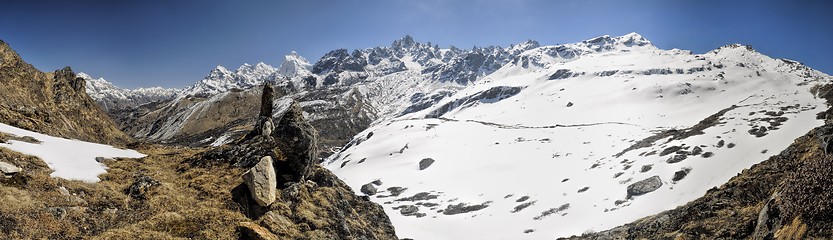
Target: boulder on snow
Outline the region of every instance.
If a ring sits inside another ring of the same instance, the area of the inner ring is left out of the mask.
[[[423,158],[419,163],[419,170],[423,170],[431,166],[435,161],[434,159],[430,158]]]
[[[627,192],[628,196],[637,196],[652,192],[656,190],[662,186],[662,182],[659,176],[655,175],[646,179],[636,182],[632,184],[627,187]]]
[[[362,185],[362,186],[360,190],[363,193],[367,195],[372,195],[376,194],[377,190],[373,183],[369,183]]]
[[[13,176],[20,172],[21,170],[20,168],[16,166],[9,163],[4,162],[0,162],[0,173],[2,173],[4,177],[8,178]]]
[[[248,186],[251,196],[260,206],[267,206],[273,203],[276,199],[277,180],[271,157],[265,156],[253,167],[244,173],[243,177],[246,185]]]

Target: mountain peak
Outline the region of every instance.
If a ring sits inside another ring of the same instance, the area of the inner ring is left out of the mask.
[[[641,35],[635,32],[633,32],[617,37],[613,38],[618,40],[616,41],[623,44],[627,46],[635,46],[633,45],[639,46],[652,45],[652,43]]]
[[[402,38],[394,41],[392,45],[392,47],[397,48],[409,48],[415,45],[416,45],[416,43],[414,39],[409,35],[407,35]]]

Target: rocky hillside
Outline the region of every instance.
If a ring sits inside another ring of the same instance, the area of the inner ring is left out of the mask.
[[[803,136],[796,139],[788,148],[740,173],[721,186],[710,189],[704,196],[680,207],[638,220],[632,223],[597,233],[589,233],[564,239],[767,239],[825,239],[833,235],[833,181],[833,168],[833,156],[830,155],[833,148],[830,141],[833,137],[833,117],[829,114],[833,108],[830,108],[817,116],[825,121],[825,125],[813,129]],[[829,106],[833,106],[833,84],[814,89],[819,95],[827,100]]]
[[[51,168],[40,159],[0,148],[0,200],[0,239],[292,239],[397,239],[394,229],[381,206],[357,195],[332,173],[316,163],[317,131],[306,121],[298,104],[279,99],[274,100],[268,89],[258,100],[264,101],[255,117],[256,127],[242,138],[219,148],[188,148],[141,144],[131,145],[148,156],[140,159],[99,159],[110,168],[96,184],[50,177]],[[6,136],[9,141],[21,141],[16,137]]]
[[[129,142],[131,138],[118,129],[112,121],[85,92],[85,80],[79,77],[68,67],[52,72],[42,72],[22,60],[20,56],[7,44],[0,39],[0,92],[2,96],[0,100],[0,121],[17,127],[57,136],[110,144],[123,145]]]

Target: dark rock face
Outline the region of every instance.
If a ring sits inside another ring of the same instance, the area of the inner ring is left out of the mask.
[[[422,159],[419,163],[419,170],[423,170],[431,166],[435,161],[434,159],[430,158],[424,158],[426,159]]]
[[[376,187],[371,183],[370,183],[362,185],[360,191],[363,193],[367,195],[375,195],[377,191]]]
[[[308,175],[310,166],[317,164],[317,151],[315,142],[317,141],[317,133],[310,123],[305,120],[300,106],[297,102],[293,102],[276,125],[272,136],[277,141],[277,145],[286,157],[286,161],[290,170],[297,174],[297,176],[302,178]]]
[[[632,184],[627,187],[627,192],[628,196],[639,196],[654,191],[658,189],[662,186],[662,182],[659,176],[655,176],[636,182]]]
[[[565,79],[573,77],[575,77],[585,74],[583,73],[579,73],[573,72],[567,69],[560,69],[556,71],[556,72],[549,76],[548,80],[558,80]]]
[[[426,115],[427,118],[437,118],[454,109],[467,107],[477,102],[488,103],[496,102],[513,96],[519,93],[524,88],[520,87],[498,86],[456,100],[448,103],[431,112]]]

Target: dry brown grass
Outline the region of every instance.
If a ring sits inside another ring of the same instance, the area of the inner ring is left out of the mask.
[[[0,228],[0,239],[162,239],[236,239],[236,223],[248,220],[237,210],[237,204],[231,200],[231,189],[240,183],[241,169],[224,166],[188,167],[181,162],[198,153],[200,149],[177,148],[143,145],[138,150],[150,156],[142,159],[123,159],[108,163],[108,173],[101,175],[102,182],[92,184],[49,177],[50,170],[41,160],[0,148],[0,160],[12,163],[24,169],[23,175],[0,182]],[[148,192],[146,200],[133,199],[127,195],[125,190],[140,176],[148,176],[160,182],[159,186]],[[63,195],[57,190],[61,186],[71,192],[70,196]]]

